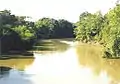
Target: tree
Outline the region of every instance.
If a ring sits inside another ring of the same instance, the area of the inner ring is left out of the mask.
[[[35,23],[36,30],[35,30],[38,37],[39,38],[64,38],[67,37],[65,38],[72,37],[73,37],[73,24],[69,22],[66,20],[62,19],[57,21],[57,20],[50,18],[43,18],[39,20]]]
[[[51,37],[51,36],[53,33],[54,26],[53,21],[54,23],[54,19],[47,18],[43,18],[39,20],[35,23],[36,31],[36,33],[39,39],[40,38],[47,38]]]
[[[58,38],[69,38],[73,37],[73,31],[74,27],[72,23],[67,21],[68,20],[61,19],[59,20],[58,21],[58,25],[55,29],[54,35]]]
[[[76,35],[76,39],[81,41],[84,42],[88,42],[98,40],[100,39],[98,39],[99,33],[101,30],[102,23],[103,21],[103,17],[101,13],[99,12],[98,12],[94,14],[88,13],[89,12],[84,12],[80,15],[80,19],[79,22],[76,23],[76,27],[77,26],[74,31],[75,35]]]
[[[109,10],[109,11],[105,16],[106,20],[105,18],[104,27],[105,28],[103,28],[101,33],[102,35],[102,40],[104,44],[105,48],[105,52],[109,53],[110,56],[120,56],[120,52],[119,54],[120,50],[120,46],[119,48],[120,42],[120,23],[119,25],[120,21],[120,5],[118,4],[117,3],[116,7],[112,8],[114,9]]]
[[[28,26],[19,26],[12,29],[14,30],[14,31],[18,33],[20,37],[24,40],[32,38],[34,35],[34,33],[30,33],[32,32],[26,27]]]
[[[11,14],[11,11],[7,10],[2,10],[4,11],[0,11],[0,51],[4,52],[5,52],[5,53],[10,51],[11,50],[25,50],[29,48],[30,49],[33,43],[35,38],[34,33],[34,23],[29,21],[26,21],[26,18],[28,17],[24,16],[16,16],[13,14]],[[9,45],[8,43],[9,41]],[[0,53],[1,55],[1,52]]]

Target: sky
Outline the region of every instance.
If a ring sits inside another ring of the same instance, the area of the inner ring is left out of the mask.
[[[46,17],[57,19],[65,19],[71,22],[77,22],[79,19],[80,14],[85,11],[87,11],[93,13],[97,11],[101,10],[101,11],[103,14],[107,12],[109,9],[110,8],[114,7],[116,0],[0,0],[0,10],[5,10],[3,9],[11,10],[12,14],[28,16],[31,16],[32,18],[31,20],[35,21],[41,18]]]

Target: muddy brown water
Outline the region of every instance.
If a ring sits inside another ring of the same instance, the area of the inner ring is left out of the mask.
[[[54,49],[48,52],[46,51],[41,52],[43,53],[35,53],[34,55],[35,59],[14,59],[4,60],[0,60],[0,84],[120,84],[120,60],[118,59],[103,59],[101,55],[102,51],[102,50],[101,46],[97,45],[86,45],[88,44],[73,45],[74,43],[70,41],[63,41],[61,42],[65,43],[64,45],[57,44],[61,46],[59,47],[57,46],[56,50]],[[62,48],[57,50],[57,48]],[[65,46],[65,45],[69,45],[70,46]]]

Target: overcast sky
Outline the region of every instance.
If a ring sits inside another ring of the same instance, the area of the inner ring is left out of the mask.
[[[69,21],[74,22],[78,21],[80,13],[82,13],[84,11],[92,12],[92,13],[96,11],[100,10],[104,13],[110,8],[112,8],[115,4],[116,0],[0,0],[0,10],[6,9],[11,10],[13,14],[21,15],[30,16],[34,19],[32,20],[36,20],[43,17],[48,17],[58,19],[65,19]]]

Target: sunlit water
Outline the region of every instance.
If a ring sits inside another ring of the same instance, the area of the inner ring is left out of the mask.
[[[0,65],[6,67],[6,68],[10,67],[11,69],[6,70],[6,71],[1,68],[0,77],[0,84],[120,84],[119,79],[120,81],[120,69],[119,64],[120,66],[120,61],[111,59],[113,60],[102,59],[101,52],[101,47],[97,46],[79,45],[76,46],[69,42],[68,44],[71,45],[73,45],[63,52],[53,51],[45,53],[35,53],[35,59],[18,59],[6,60],[2,60],[0,61]],[[66,43],[68,42],[64,41],[62,42]]]

